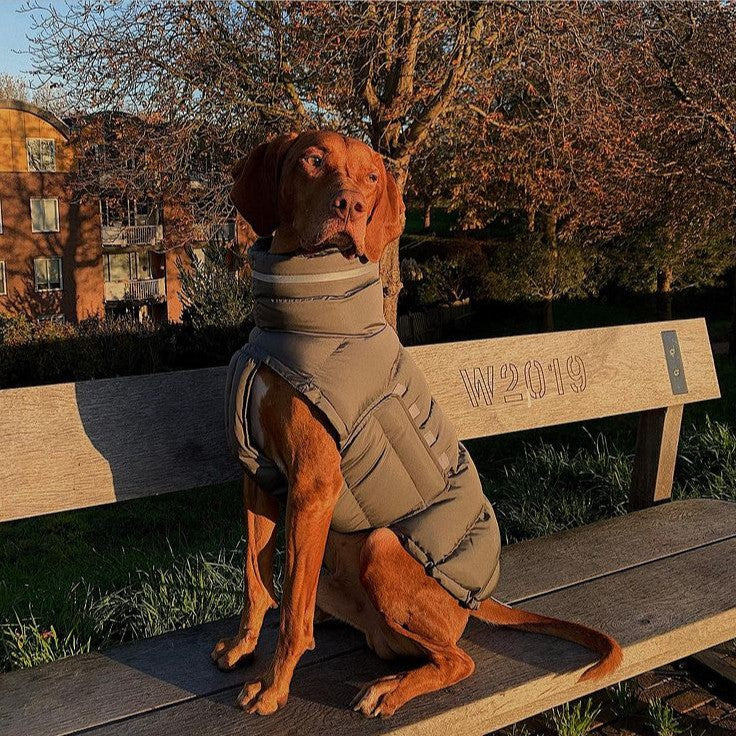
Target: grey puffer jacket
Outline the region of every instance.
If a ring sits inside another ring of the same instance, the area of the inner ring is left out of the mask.
[[[344,485],[335,507],[331,527],[345,533],[390,526],[408,550],[440,584],[462,604],[473,609],[493,592],[499,577],[500,534],[492,507],[484,495],[474,463],[431,395],[426,380],[383,317],[382,290],[377,265],[347,259],[336,250],[313,256],[282,256],[269,254],[270,239],[261,239],[251,249],[256,324],[247,343],[233,358],[228,369],[226,421],[229,444],[249,475],[265,490],[277,494],[286,492],[286,480],[278,467],[253,444],[247,423],[250,390],[257,367],[263,362],[285,379],[322,413],[334,432],[341,455]]]

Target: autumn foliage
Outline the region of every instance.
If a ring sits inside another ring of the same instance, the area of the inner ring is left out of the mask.
[[[77,3],[36,12],[34,63],[41,76],[62,80],[68,103],[84,113],[119,111],[136,115],[150,126],[145,141],[148,159],[158,167],[158,181],[183,200],[192,199],[190,170],[207,170],[197,181],[196,206],[220,217],[227,206],[228,172],[234,160],[263,138],[287,130],[328,126],[365,139],[384,155],[406,195],[422,212],[428,229],[437,204],[456,213],[460,229],[483,230],[500,217],[514,224],[514,236],[495,256],[496,272],[486,284],[500,296],[525,296],[550,305],[559,297],[593,289],[602,281],[616,279],[630,287],[669,293],[670,289],[712,282],[734,266],[733,230],[736,172],[736,6],[730,2],[345,2],[166,2],[137,0],[127,3]],[[394,320],[401,282],[397,242],[386,253],[383,266],[387,315]]]

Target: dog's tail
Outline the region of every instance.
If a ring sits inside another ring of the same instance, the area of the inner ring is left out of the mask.
[[[600,657],[599,661],[585,670],[579,678],[579,682],[603,678],[616,670],[623,660],[623,653],[617,641],[604,633],[577,623],[552,618],[509,606],[490,598],[483,601],[478,609],[470,611],[472,615],[488,623],[499,626],[505,626],[535,633],[541,633],[577,643],[597,653]]]

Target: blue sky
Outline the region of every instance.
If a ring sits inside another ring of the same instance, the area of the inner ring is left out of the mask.
[[[0,0],[0,73],[7,73],[15,75],[22,75],[31,68],[31,61],[28,55],[14,52],[25,52],[29,49],[26,37],[30,30],[31,18],[29,13],[19,13],[18,10],[26,4],[20,0]],[[50,4],[49,0],[42,0],[38,4],[42,6]],[[56,0],[53,4],[63,6],[63,3]]]

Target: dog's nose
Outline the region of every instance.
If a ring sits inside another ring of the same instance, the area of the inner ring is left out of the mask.
[[[343,218],[351,220],[362,215],[366,210],[366,206],[364,198],[359,192],[351,190],[341,190],[334,198],[331,206],[334,213]]]

